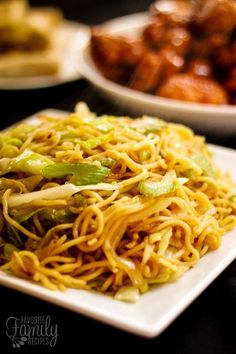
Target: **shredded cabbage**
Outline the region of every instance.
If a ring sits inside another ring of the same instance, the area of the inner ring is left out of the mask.
[[[101,183],[93,185],[80,186],[76,186],[73,184],[69,183],[61,186],[54,187],[42,190],[29,193],[19,194],[13,194],[9,197],[8,202],[9,207],[16,207],[20,205],[29,203],[35,200],[48,200],[63,199],[71,197],[74,194],[79,192],[83,190],[114,190],[118,189],[118,184],[113,184]]]

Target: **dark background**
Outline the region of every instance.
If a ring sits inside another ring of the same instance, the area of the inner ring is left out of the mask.
[[[155,354],[218,354],[236,353],[235,345],[236,297],[236,262],[233,262],[222,274],[165,332],[155,339],[151,340],[136,337],[63,309],[3,287],[0,287],[0,353],[21,352],[59,352],[59,348],[79,353],[83,351],[104,353],[119,352],[134,352],[138,350]],[[109,103],[98,95],[84,80],[71,83],[52,88],[27,91],[0,91],[0,129],[39,110],[50,107],[72,110],[77,100],[85,100],[93,110],[99,113],[104,112],[117,114],[122,113],[118,102]],[[32,0],[31,5],[43,5],[60,6],[67,18],[89,24],[96,24],[109,19],[126,14],[145,10],[151,2],[147,0],[82,0],[42,1]],[[17,316],[45,316],[50,315],[53,323],[57,323],[59,335],[58,342],[55,348],[36,346],[26,346],[19,349],[11,349],[10,341],[6,334],[6,319],[11,316]],[[236,148],[235,132],[229,137],[223,137],[208,135],[208,141],[229,147]]]

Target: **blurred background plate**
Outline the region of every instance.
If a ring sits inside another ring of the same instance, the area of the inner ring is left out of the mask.
[[[60,61],[59,66],[59,70],[57,74],[40,76],[27,77],[5,78],[0,78],[0,90],[19,90],[34,89],[54,86],[65,83],[73,81],[82,78],[78,70],[78,53],[83,49],[87,42],[89,37],[89,30],[87,26],[82,24],[77,23],[72,21],[63,21],[63,24],[59,30],[59,35],[64,48]]]
[[[149,94],[140,92],[115,83],[105,78],[97,68],[90,54],[90,47],[89,42],[84,48],[80,55],[78,63],[78,69],[82,75],[99,89],[107,97],[113,100],[114,103],[118,103],[130,111],[137,115],[144,113],[157,116],[172,121],[184,123],[203,132],[216,132],[220,134],[231,134],[236,132],[236,106],[224,105],[214,105],[185,102],[159,97]],[[104,32],[116,35],[120,35],[134,37],[138,35],[149,21],[147,12],[117,18],[103,24]]]

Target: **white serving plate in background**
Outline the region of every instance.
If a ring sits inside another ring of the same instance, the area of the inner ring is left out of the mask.
[[[192,103],[164,98],[145,93],[140,92],[118,84],[106,79],[97,68],[90,54],[89,40],[79,55],[78,67],[80,73],[107,97],[117,104],[121,105],[137,114],[147,114],[157,116],[169,120],[183,123],[206,132],[216,132],[222,134],[232,134],[236,133],[236,106],[224,105],[215,105]],[[105,33],[135,38],[149,21],[147,13],[140,13],[114,19],[101,25]]]

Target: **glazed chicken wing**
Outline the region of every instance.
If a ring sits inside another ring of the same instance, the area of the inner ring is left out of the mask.
[[[152,5],[150,9],[151,13],[153,16],[163,20],[168,27],[185,26],[191,21],[193,15],[193,11],[194,9],[191,3],[191,1],[187,0],[161,0],[157,1]]]
[[[156,21],[147,26],[144,30],[143,34],[143,38],[148,47],[153,50],[157,50],[164,46],[167,47],[172,48],[177,54],[181,55],[185,55],[190,47],[191,41],[191,34],[187,29],[180,27],[171,28],[166,30],[165,29],[161,21]]]
[[[185,55],[188,51],[190,47],[191,43],[191,33],[186,29],[182,27],[176,27],[170,29],[166,31],[164,38],[163,46],[172,48],[178,55]]]
[[[207,60],[201,59],[193,59],[189,62],[188,67],[188,73],[191,75],[205,77],[211,77],[212,75],[212,67],[211,63]]]
[[[227,33],[233,30],[236,24],[236,2],[233,0],[196,0],[196,6],[194,18],[194,26],[198,29],[199,33],[210,34],[216,32],[225,32]]]
[[[161,80],[162,74],[163,61],[162,57],[158,54],[149,52],[144,54],[133,74],[130,80],[129,87],[139,91],[148,92],[152,92],[157,86]]]
[[[128,40],[121,37],[113,37],[106,35],[93,33],[91,39],[91,43],[92,55],[99,69],[103,72],[104,76],[112,80],[117,81],[125,81],[129,71],[137,64],[138,60],[141,55],[143,49],[138,42],[132,42]]]
[[[230,46],[226,47],[225,47],[219,52],[217,57],[216,58],[216,63],[219,68],[222,68],[227,69],[231,67],[236,66],[236,40],[232,42]]]
[[[226,92],[218,83],[213,80],[207,78],[196,76],[192,76],[185,74],[178,74],[168,78],[166,81],[160,88],[157,92],[157,95],[173,99],[192,102],[212,104],[227,104],[228,100]]]
[[[129,86],[134,89],[145,92],[151,92],[155,90],[162,80],[164,78],[179,72],[183,69],[184,63],[184,58],[178,55],[172,50],[168,48],[160,50],[157,54],[155,53],[149,52],[144,55],[140,61],[133,75]]]
[[[133,42],[122,37],[105,35],[98,31],[92,35],[91,45],[93,58],[98,68],[106,78],[139,91],[179,100],[201,103],[216,104],[236,104],[236,0],[157,0],[150,8],[150,23],[144,26],[142,31],[137,36],[137,40]]]
[[[145,27],[142,36],[144,41],[150,48],[154,49],[154,50],[159,48],[162,44],[166,29],[163,21],[159,19],[156,19],[156,20]]]
[[[168,77],[176,73],[178,73],[182,71],[184,67],[185,63],[184,57],[181,56],[176,53],[173,49],[166,47],[167,48],[163,47],[159,52],[162,58],[162,65],[163,73],[163,77]]]
[[[236,104],[236,64],[235,66],[231,68],[228,72],[228,76],[224,83],[224,86],[228,92],[230,97],[231,104]]]
[[[218,32],[218,33],[209,34],[204,37],[195,37],[191,45],[191,54],[195,56],[196,57],[205,58],[209,57],[213,57],[214,59],[215,60],[224,48],[228,46],[230,38],[227,34]]]

